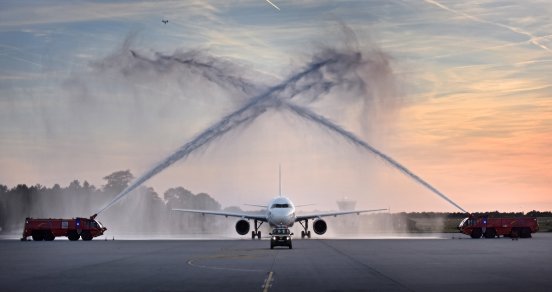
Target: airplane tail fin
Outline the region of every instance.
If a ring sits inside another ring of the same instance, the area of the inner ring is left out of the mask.
[[[281,163],[279,166],[279,194],[280,198],[282,196],[281,189]]]

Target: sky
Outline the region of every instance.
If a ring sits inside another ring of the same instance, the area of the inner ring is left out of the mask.
[[[352,89],[329,93],[325,101],[306,105],[407,167],[468,211],[523,211],[552,209],[552,36],[552,6],[546,1],[271,1],[282,10],[278,10],[265,1],[0,1],[0,184],[66,185],[75,179],[103,185],[102,177],[118,170],[129,169],[138,177],[227,114],[241,107],[254,95],[207,80],[200,73],[171,66],[151,69],[133,59],[132,51],[150,61],[163,56],[197,56],[201,59],[217,58],[228,72],[251,81],[258,91],[275,85],[302,69],[323,49],[359,50],[365,59],[385,67],[384,73],[371,69],[359,73],[370,90],[363,93]],[[196,193],[208,192],[224,206],[265,203],[278,193],[278,165],[282,167],[282,192],[297,204],[316,204],[308,208],[327,210],[337,209],[336,201],[345,198],[356,201],[358,209],[389,208],[394,211],[458,211],[455,207],[365,150],[279,109],[269,110],[254,121],[227,134],[144,182],[161,194],[173,186],[183,186]]]

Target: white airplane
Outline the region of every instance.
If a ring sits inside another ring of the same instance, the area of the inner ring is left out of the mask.
[[[296,215],[296,210],[294,205],[290,199],[281,195],[271,200],[266,209],[266,214],[255,214],[236,212],[213,211],[184,209],[171,209],[175,211],[213,215],[218,215],[228,217],[237,217],[242,219],[237,221],[235,228],[238,234],[243,235],[247,234],[250,229],[249,220],[254,220],[254,231],[251,232],[252,239],[261,238],[261,231],[258,230],[265,221],[272,227],[292,227],[295,222],[299,222],[302,225],[301,238],[311,237],[311,233],[308,229],[308,221],[313,219],[313,229],[316,234],[323,235],[327,229],[327,224],[321,217],[345,215],[346,214],[357,214],[368,212],[383,211],[388,209],[361,210],[355,211],[329,212],[323,212],[300,215]],[[254,205],[253,206],[263,207],[265,206]]]

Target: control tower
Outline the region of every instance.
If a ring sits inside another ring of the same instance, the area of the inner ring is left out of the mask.
[[[350,200],[346,198],[348,197],[345,197],[341,200],[337,201],[337,206],[338,204],[339,211],[351,211],[355,210],[356,205],[356,201]]]
[[[359,220],[358,216],[341,216],[334,219],[335,225],[335,234],[348,235],[357,234],[359,229]],[[356,201],[351,200],[345,197],[343,199],[336,202],[340,211],[354,211],[356,206]]]

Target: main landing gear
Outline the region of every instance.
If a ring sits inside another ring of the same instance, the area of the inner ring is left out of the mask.
[[[304,230],[302,231],[301,232],[301,238],[304,239],[306,237],[310,239],[311,237],[311,233],[309,229],[308,231],[308,220],[304,220],[304,224],[302,221],[299,221]]]
[[[260,222],[260,224],[258,224],[258,220],[254,220],[254,229],[255,229],[251,234],[253,240],[254,240],[256,236],[260,241],[261,237],[261,231],[258,230],[263,223],[263,221]]]

